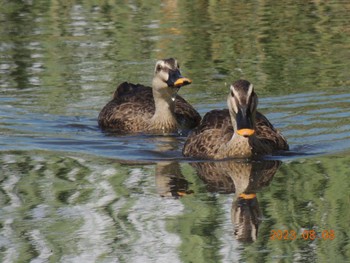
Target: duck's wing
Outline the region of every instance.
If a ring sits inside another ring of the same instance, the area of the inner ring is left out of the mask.
[[[145,128],[147,121],[153,116],[155,109],[153,96],[151,88],[139,84],[135,84],[124,82],[118,86],[113,95],[113,99],[104,106],[99,115],[98,120],[99,126],[104,129],[109,129],[118,132],[137,132]]]
[[[260,141],[264,143],[265,144],[267,144],[275,150],[288,150],[289,148],[288,144],[284,136],[283,136],[281,132],[274,128],[274,127],[264,115],[257,111],[256,116],[256,135]]]
[[[206,130],[219,130],[224,134],[233,131],[233,129],[230,118],[229,112],[226,108],[221,110],[213,110],[205,114],[199,126],[195,129],[194,129],[193,133],[198,134],[199,134]]]
[[[152,101],[153,107],[154,109],[154,101],[152,92],[152,88],[150,87],[139,84],[135,84],[127,82],[122,82],[117,88],[114,92],[113,95],[113,100],[115,100],[120,104],[124,102],[136,102],[141,103],[145,100]]]
[[[229,112],[228,110],[214,110],[207,113],[203,118],[199,126],[192,131],[189,135],[186,141],[184,146],[183,151],[184,156],[191,156],[195,157],[204,158],[210,157],[216,155],[221,145],[228,142],[232,136],[233,132],[232,124],[231,124]]]
[[[201,118],[200,114],[183,98],[177,94],[175,102],[175,116],[177,120],[181,127],[188,130],[192,129],[196,127],[200,124]]]

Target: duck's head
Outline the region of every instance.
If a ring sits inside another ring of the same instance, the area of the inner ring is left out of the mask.
[[[245,80],[238,80],[230,86],[230,92],[227,101],[233,125],[236,133],[241,136],[247,137],[252,136],[255,132],[255,118],[256,110],[258,102],[258,98],[254,91],[253,85],[249,82]]]
[[[168,93],[173,95],[176,94],[180,87],[187,85],[192,83],[192,80],[189,79],[182,76],[181,74],[179,65],[176,59],[172,58],[158,60],[155,67],[154,76],[152,85],[154,90],[163,93]]]

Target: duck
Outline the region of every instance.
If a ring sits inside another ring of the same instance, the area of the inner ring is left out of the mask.
[[[228,109],[217,110],[213,110],[205,114],[200,123],[188,136],[183,147],[183,155],[187,157],[193,157],[207,159],[246,158],[254,158],[259,156],[268,155],[281,151],[286,151],[290,149],[286,139],[279,130],[275,129],[268,119],[261,113],[257,111],[258,97],[254,90],[253,84],[246,80],[240,79],[230,85],[230,90],[227,99]]]
[[[201,117],[199,113],[183,98],[177,94],[181,87],[191,84],[192,80],[181,75],[179,63],[175,58],[169,58],[165,59],[161,59],[156,62],[152,83],[152,87],[126,82],[121,83],[114,92],[112,100],[105,105],[100,112],[98,118],[98,124],[101,129],[123,134],[138,133],[165,134],[170,134],[174,133],[181,134],[186,134],[200,123]]]

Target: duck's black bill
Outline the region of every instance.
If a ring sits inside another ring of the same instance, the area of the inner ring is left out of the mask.
[[[173,71],[169,71],[169,77],[167,83],[169,87],[177,87],[179,88],[183,86],[188,85],[192,83],[192,80],[189,79],[182,76],[179,70],[175,70]]]
[[[251,116],[250,110],[244,107],[243,107],[239,109],[239,110],[236,117],[237,127],[237,134],[242,136],[247,137],[252,136],[255,132],[253,125],[252,114]]]

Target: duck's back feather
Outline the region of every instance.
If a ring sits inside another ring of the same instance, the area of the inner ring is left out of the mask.
[[[155,110],[153,97],[151,88],[141,85],[124,82],[118,86],[113,95],[113,99],[104,106],[99,115],[98,119],[98,123],[101,128],[106,129],[114,130],[118,132],[131,132],[135,130],[141,130],[145,128],[147,124],[146,120],[151,118]]]
[[[268,146],[272,148],[273,151],[284,150],[289,150],[289,147],[285,138],[280,132],[280,131],[274,128],[274,127],[264,115],[257,111],[256,116],[256,135],[259,140],[263,143],[268,145]]]
[[[176,95],[175,104],[175,116],[179,124],[184,130],[184,132],[191,130],[199,125],[201,120],[201,116],[199,114],[185,99],[178,95]]]
[[[148,124],[155,112],[155,104],[151,87],[144,86],[140,84],[135,84],[124,82],[118,86],[113,95],[113,98],[101,111],[98,118],[98,123],[101,128],[123,133],[136,132],[143,132],[147,131]],[[181,96],[177,95],[175,101],[175,115],[179,124],[186,129],[192,129],[200,123],[201,117],[193,107],[184,99]]]
[[[225,110],[213,110],[205,114],[199,126],[192,130],[188,137],[184,146],[183,151],[184,156],[194,156],[204,158],[211,156],[215,156],[218,152],[221,145],[228,142],[232,136],[233,130],[230,119],[229,111],[224,109]]]
[[[193,130],[192,134],[199,134],[207,130],[213,130],[217,129],[221,131],[223,135],[226,133],[233,133],[233,130],[230,118],[229,112],[226,108],[221,110],[213,110],[205,114],[200,124],[197,128]]]
[[[154,102],[152,91],[152,88],[139,84],[134,84],[126,82],[122,82],[117,88],[113,94],[113,100],[117,100],[119,103],[126,102],[135,102],[142,103],[142,101],[147,100]],[[154,110],[154,103],[152,103],[153,107]]]

